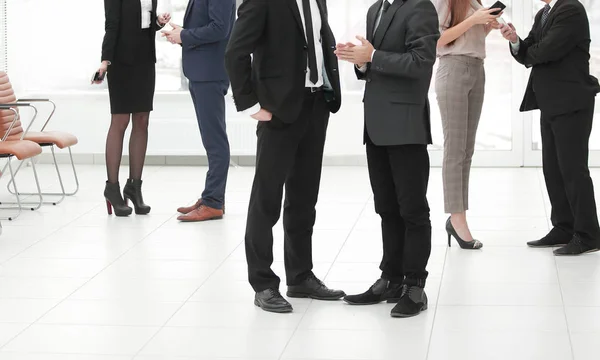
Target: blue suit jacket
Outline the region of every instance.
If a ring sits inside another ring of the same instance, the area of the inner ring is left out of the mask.
[[[208,81],[228,81],[228,77],[224,63],[224,56],[235,19],[236,0],[189,0],[184,20],[183,30],[181,34],[183,52],[182,57],[184,75],[191,81],[201,82]]]

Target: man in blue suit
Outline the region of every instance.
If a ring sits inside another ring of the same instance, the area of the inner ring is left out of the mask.
[[[180,215],[177,220],[188,222],[202,221],[222,218],[224,213],[224,200],[230,157],[230,149],[226,131],[225,112],[225,99],[229,86],[229,80],[224,63],[224,54],[235,19],[236,0],[189,0],[183,27],[171,23],[173,31],[162,31],[171,43],[182,45],[183,73],[189,80],[189,87],[195,108],[203,144],[207,153],[209,168],[206,178],[205,188],[200,199],[192,206],[179,208]]]

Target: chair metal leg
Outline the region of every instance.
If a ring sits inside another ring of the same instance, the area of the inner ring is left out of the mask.
[[[71,147],[68,148],[71,164],[72,168],[76,186],[75,190],[72,192],[64,193],[68,196],[71,196],[77,194],[79,190],[80,186],[77,173],[75,166],[73,157]]]
[[[9,192],[14,195],[17,201],[15,202],[3,202],[2,204],[16,205],[20,210],[25,207],[27,207],[32,211],[38,210],[44,204],[43,197],[35,163],[32,158],[28,159],[31,163],[35,181],[38,192],[36,193],[22,193],[18,191],[16,184],[16,179],[17,171],[13,172],[11,163],[9,161],[9,167],[11,171],[12,180],[9,182],[13,184],[14,191]],[[36,196],[40,199],[36,202],[25,202],[21,200],[21,195],[31,195]],[[15,207],[6,207],[3,209],[9,209]],[[23,160],[20,165],[21,165],[27,160]],[[16,216],[14,217],[8,220],[12,220],[16,218]]]
[[[26,161],[21,161],[14,174],[14,175],[7,184],[7,189],[11,194],[15,195],[10,188],[11,183],[13,183],[16,175],[18,174],[22,166],[25,162]],[[11,166],[9,161],[9,163],[7,163],[7,166]]]
[[[51,204],[56,205],[60,203],[64,200],[66,195],[64,186],[56,157],[54,149],[54,145],[53,147],[52,145],[51,150],[56,171],[62,193],[60,195],[60,199],[57,201],[53,201]],[[44,195],[49,195],[51,194],[44,193]]]
[[[54,146],[50,147],[52,154],[53,162],[57,175],[61,191],[62,192],[46,192],[30,193],[32,192],[24,193],[19,193],[19,195],[36,195],[40,194],[44,196],[57,196],[61,197],[58,200],[44,201],[43,204],[50,204],[55,205],[59,204],[64,200],[67,195],[74,195],[78,191],[79,187],[79,183],[75,169],[72,154],[70,154],[71,162],[74,171],[76,182],[76,190],[72,193],[68,194],[66,193],[64,185],[56,157]],[[16,173],[17,174],[21,167],[22,163],[21,163]],[[10,187],[7,186],[11,193]]]
[[[21,214],[22,210],[20,199],[18,195],[15,195],[17,202],[18,206],[16,208],[14,207],[6,207],[0,208],[4,210],[4,209],[8,210],[15,209],[17,210],[17,213],[11,216],[10,215],[6,217],[2,217],[2,219],[5,219],[11,221],[15,219]],[[7,161],[7,166],[6,164],[5,168],[8,167],[11,175],[11,180],[14,180],[14,176],[15,174],[12,167],[11,162],[11,158],[9,157]],[[13,185],[14,189],[14,194],[18,194],[18,191],[17,186],[15,181],[11,181]]]

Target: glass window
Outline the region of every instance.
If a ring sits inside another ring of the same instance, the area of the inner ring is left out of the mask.
[[[6,0],[0,0],[0,71],[7,71],[7,55],[8,57],[7,48],[7,44],[6,40],[7,34],[7,9]]]
[[[101,86],[90,86],[90,79],[100,63],[101,47],[104,34],[104,14],[103,1],[61,0],[21,0],[8,2],[10,36],[9,40],[10,52],[9,66],[12,78],[19,83],[27,84],[27,91],[41,91],[98,90],[106,87],[106,82]],[[185,80],[181,73],[181,48],[169,43],[157,33],[157,91],[177,91],[185,88]],[[175,23],[182,24],[188,0],[159,0],[158,12],[171,11]],[[47,14],[61,14],[59,24],[56,18]]]

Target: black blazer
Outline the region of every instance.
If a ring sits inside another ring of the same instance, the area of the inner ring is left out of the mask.
[[[235,25],[226,51],[225,60],[237,109],[242,112],[260,102],[262,107],[271,112],[281,121],[290,123],[296,120],[300,114],[305,86],[307,59],[307,46],[299,9],[295,0],[245,0],[238,10],[238,19]],[[325,0],[317,0],[322,20],[321,34],[324,57],[324,66],[334,91],[326,93],[330,111],[334,113],[339,110],[341,103],[341,93],[337,58],[334,53],[336,42],[327,20],[327,9]]]
[[[532,69],[524,98],[520,110],[525,111],[538,109],[551,116],[559,115],[577,111],[587,107],[599,91],[600,87],[596,78],[590,75],[589,66],[590,32],[588,19],[584,6],[577,0],[559,0],[551,11],[543,28],[541,24],[542,10],[536,15],[533,27],[528,37],[520,42],[519,53],[513,55],[518,62]]]
[[[428,95],[434,64],[436,60],[436,46],[440,35],[437,11],[430,0],[396,0],[382,17],[380,24],[374,34],[374,26],[383,2],[379,0],[369,9],[367,16],[367,38],[377,50],[365,74],[356,69],[358,78],[366,81],[364,100],[365,116],[365,129],[374,145],[387,146],[413,144],[432,144]]]
[[[140,58],[137,45],[141,33],[141,7],[140,0],[104,0],[105,12],[105,34],[102,46],[102,61],[106,61],[122,63],[131,65],[143,61],[147,61],[146,57]],[[153,40],[155,33],[162,28],[157,24],[157,0],[152,0],[151,28],[151,34]],[[153,61],[156,62],[156,51],[155,42],[152,40],[152,45]]]

